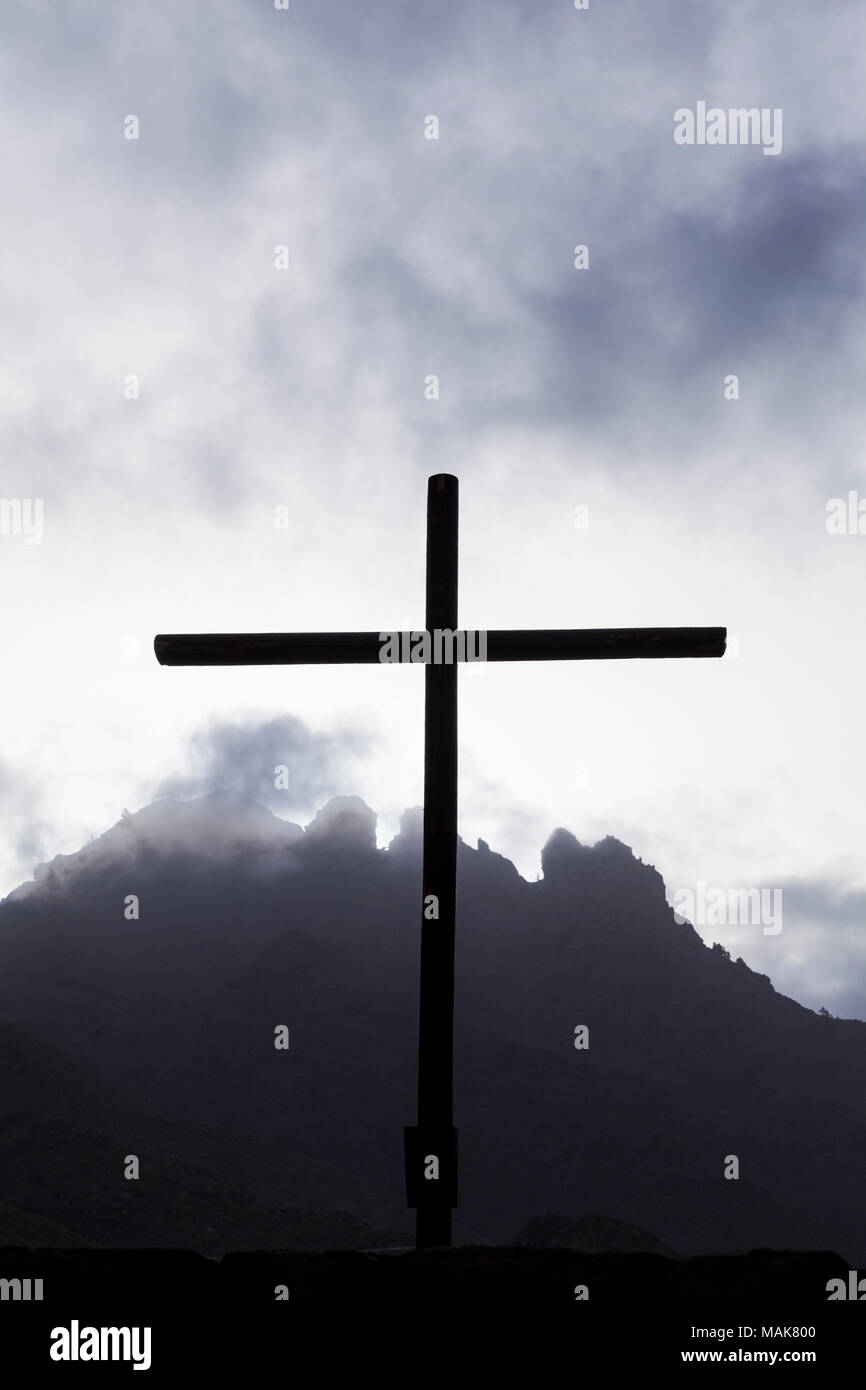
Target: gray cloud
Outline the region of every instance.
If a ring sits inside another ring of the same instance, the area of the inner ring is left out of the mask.
[[[220,514],[236,507],[250,468],[272,483],[286,472],[283,458],[243,457],[246,422],[265,405],[270,426],[303,449],[309,436],[331,454],[330,479],[355,478],[342,444],[358,434],[373,391],[410,440],[409,465],[423,476],[440,455],[444,424],[468,456],[488,432],[520,425],[604,440],[609,468],[632,466],[636,439],[659,470],[711,468],[700,445],[731,423],[720,380],[727,370],[748,371],[750,399],[761,398],[768,433],[823,440],[822,466],[836,476],[848,449],[861,366],[852,337],[858,329],[864,211],[863,158],[841,138],[829,154],[804,119],[780,159],[763,159],[757,150],[683,150],[672,145],[672,117],[686,84],[700,96],[728,30],[729,7],[718,3],[687,19],[678,4],[617,6],[619,23],[520,3],[406,7],[380,0],[370,4],[297,5],[285,16],[256,4],[193,9],[181,22],[162,5],[135,21],[107,7],[59,15],[50,29],[24,22],[7,35],[14,60],[74,100],[81,131],[71,158],[104,179],[67,212],[91,264],[103,257],[90,220],[93,210],[120,197],[129,210],[117,227],[117,260],[104,283],[135,303],[125,235],[135,221],[135,284],[189,304],[194,327],[184,339],[165,338],[136,413],[145,422],[155,400],[187,399],[188,422],[158,452],[173,488],[188,490],[198,508]],[[69,378],[69,397],[55,403],[61,449],[41,438],[40,485],[56,502],[100,453],[91,443],[107,423],[90,414],[94,383]],[[290,239],[308,287],[298,299],[269,270],[273,243]],[[128,460],[125,479],[153,499],[153,465]],[[426,410],[419,384],[428,370],[442,373],[442,399]],[[142,139],[134,145],[120,137],[120,121],[131,110],[142,117]],[[591,245],[591,271],[574,272],[570,248],[579,240]],[[420,125],[429,110],[443,120],[441,141],[425,143]],[[235,367],[213,361],[213,341],[225,341]],[[231,386],[232,414],[206,410]],[[150,444],[165,433],[157,415],[147,424]],[[752,474],[777,466],[757,449]],[[221,321],[209,320],[218,284]],[[324,359],[310,348],[325,333]],[[59,136],[51,157],[66,158]]]
[[[45,793],[38,781],[26,770],[0,758],[0,816],[9,853],[19,872],[29,872],[36,861],[43,857],[51,841],[53,827],[45,813]]]
[[[187,771],[165,778],[152,794],[159,798],[185,799],[221,790],[242,794],[280,816],[319,808],[329,797],[350,791],[353,760],[369,752],[372,736],[357,728],[343,728],[327,734],[312,732],[302,721],[289,715],[264,719],[215,720],[192,735],[189,745],[189,765]],[[287,767],[287,788],[275,786],[277,767]]]

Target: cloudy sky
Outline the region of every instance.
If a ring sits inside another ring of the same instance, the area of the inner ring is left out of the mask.
[[[331,793],[358,793],[378,812],[380,844],[422,795],[423,673],[414,667],[161,670],[151,650],[155,632],[418,628],[423,622],[425,490],[431,472],[457,473],[461,488],[461,624],[470,628],[725,624],[736,640],[724,661],[461,667],[461,834],[484,838],[534,878],[543,841],[560,824],[588,843],[614,833],[660,869],[668,885],[784,888],[783,931],[697,925],[804,1002],[866,1017],[863,614],[866,535],[857,533],[856,503],[865,498],[863,277],[866,12],[857,0],[592,1],[582,12],[569,0],[294,0],[282,11],[269,0],[152,0],[147,6],[33,0],[0,13],[0,295],[0,497],[43,502],[42,537],[26,537],[10,509],[0,540],[4,634],[0,893],[155,797],[230,785],[303,824]],[[702,103],[782,112],[782,152],[768,158],[760,145],[675,144],[675,111]],[[853,493],[853,526],[828,534],[827,503]],[[273,766],[289,766],[289,789],[274,791]]]

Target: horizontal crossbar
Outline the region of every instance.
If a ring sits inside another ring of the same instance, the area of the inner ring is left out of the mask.
[[[486,661],[519,661],[660,658],[717,658],[725,654],[726,628],[671,627],[657,628],[526,630],[489,630],[486,634]],[[380,632],[349,633],[293,633],[158,635],[153,642],[158,663],[168,666],[284,665],[380,663],[384,640]],[[470,655],[479,648],[470,636],[466,646]]]

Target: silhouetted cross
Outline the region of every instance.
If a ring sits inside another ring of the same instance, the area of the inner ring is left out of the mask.
[[[725,628],[659,628],[492,631],[466,635],[457,631],[458,547],[458,479],[441,473],[428,480],[426,576],[426,630],[399,635],[373,632],[345,633],[158,635],[153,643],[158,662],[168,666],[369,663],[410,660],[425,663],[424,806],[417,1125],[404,1129],[408,1205],[417,1208],[416,1242],[419,1247],[451,1244],[451,1209],[457,1205],[457,1132],[453,1125],[453,1036],[457,818],[457,660],[491,661],[650,658],[722,657],[726,642]]]

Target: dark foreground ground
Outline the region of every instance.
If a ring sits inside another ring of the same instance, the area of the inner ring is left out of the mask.
[[[536,1359],[564,1337],[574,1368],[684,1367],[684,1352],[719,1353],[731,1361],[808,1364],[814,1372],[854,1368],[866,1343],[866,1277],[861,1291],[847,1264],[831,1252],[762,1251],[678,1261],[651,1254],[586,1254],[571,1250],[472,1247],[426,1252],[234,1253],[217,1262],[186,1251],[28,1250],[0,1247],[0,1281],[43,1279],[41,1302],[16,1298],[16,1284],[0,1287],[0,1379],[13,1383],[8,1374],[18,1360],[21,1378],[38,1370],[60,1385],[72,1376],[114,1384],[133,1373],[132,1364],[59,1363],[48,1355],[54,1327],[149,1326],[152,1330],[151,1365],[141,1383],[173,1384],[192,1374],[242,1367],[266,1375],[304,1371],[314,1350],[319,1371],[334,1357],[361,1362],[374,1350],[377,1379],[392,1383],[386,1368],[402,1346],[423,1367],[470,1353],[473,1336],[477,1353],[530,1351]],[[842,1279],[848,1297],[829,1301],[828,1281]],[[549,1383],[537,1363],[538,1384]]]

